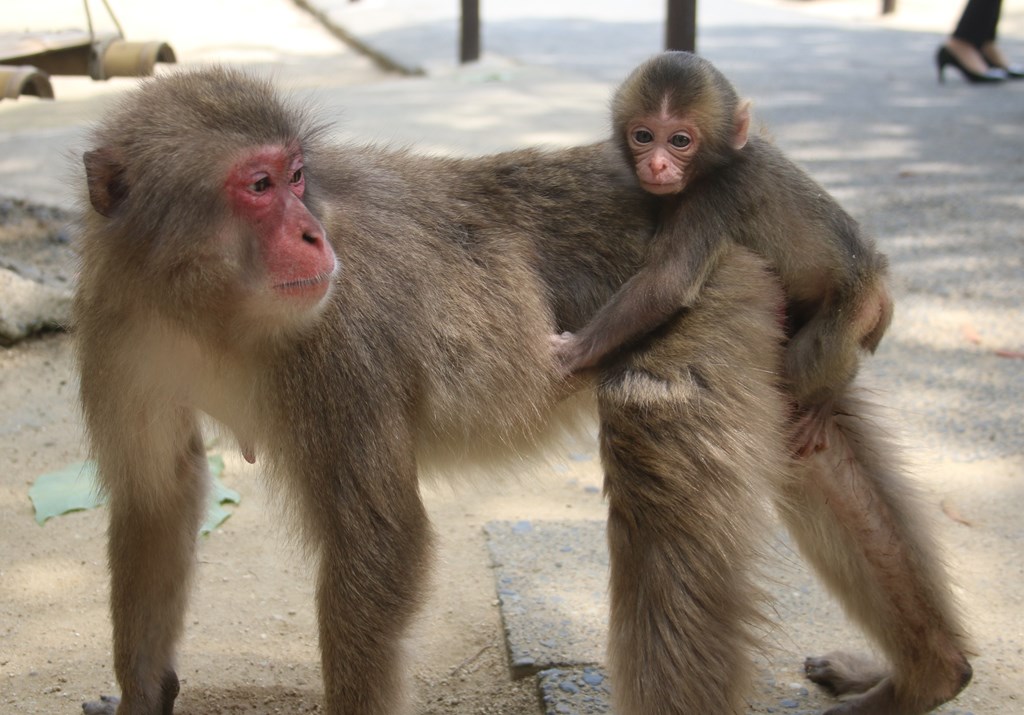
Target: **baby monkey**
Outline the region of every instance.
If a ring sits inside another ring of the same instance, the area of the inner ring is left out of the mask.
[[[767,260],[781,279],[787,300],[784,375],[796,409],[793,450],[802,457],[828,447],[826,433],[835,398],[842,394],[857,373],[860,350],[874,351],[891,319],[892,305],[886,284],[887,260],[831,196],[767,140],[750,132],[750,103],[740,99],[731,83],[707,61],[689,52],[665,52],[640,65],[617,90],[612,101],[613,138],[632,167],[643,190],[660,197],[660,222],[642,267],[581,330],[552,337],[559,360],[567,373],[593,367],[615,350],[640,339],[695,302],[730,240],[749,248]]]

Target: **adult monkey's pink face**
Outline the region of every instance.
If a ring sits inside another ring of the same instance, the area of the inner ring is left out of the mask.
[[[235,216],[250,227],[257,239],[259,252],[268,287],[281,297],[316,304],[323,300],[329,292],[337,261],[320,222],[312,214],[302,200],[306,190],[302,152],[298,147],[268,145],[254,148],[244,153],[231,165],[225,184],[227,199]]]

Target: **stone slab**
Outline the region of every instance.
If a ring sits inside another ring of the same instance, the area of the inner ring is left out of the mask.
[[[491,522],[485,526],[489,550],[495,569],[495,577],[513,673],[520,677],[555,667],[592,665],[602,662],[607,628],[607,578],[608,560],[603,523],[595,521],[564,522],[520,521],[516,522]]]

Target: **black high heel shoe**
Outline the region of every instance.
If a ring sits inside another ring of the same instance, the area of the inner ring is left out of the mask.
[[[951,65],[957,68],[969,83],[999,83],[1005,81],[1008,75],[1007,71],[999,68],[989,68],[985,73],[977,73],[967,68],[946,46],[940,46],[937,52],[936,59],[939,83],[944,83],[944,70],[947,65]]]

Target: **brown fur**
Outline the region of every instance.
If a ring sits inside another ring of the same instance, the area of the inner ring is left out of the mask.
[[[608,535],[611,558],[611,610],[609,659],[618,713],[676,715],[743,712],[750,679],[749,651],[755,642],[761,596],[751,581],[759,543],[764,538],[763,498],[785,473],[786,457],[781,440],[764,443],[760,434],[783,435],[784,404],[773,383],[780,337],[774,318],[783,298],[760,262],[741,249],[730,250],[719,272],[708,282],[693,311],[682,314],[646,349],[627,355],[603,373],[598,388],[601,423],[601,448],[609,507]]]
[[[88,713],[170,715],[178,688],[174,662],[193,570],[195,537],[207,478],[197,424],[201,411],[222,422],[289,496],[318,570],[317,598],[327,714],[398,715],[409,710],[401,641],[420,602],[431,554],[431,531],[417,489],[417,472],[433,463],[517,458],[545,444],[562,412],[575,416],[561,399],[586,381],[564,382],[547,344],[552,330],[579,329],[641,263],[656,220],[654,203],[634,186],[611,145],[597,145],[554,152],[521,151],[468,161],[424,158],[401,152],[322,145],[304,113],[282,105],[268,85],[225,70],[211,69],[148,81],[99,127],[92,144],[89,195],[93,206],[82,211],[81,277],[74,307],[83,409],[103,487],[110,497],[110,558],[115,671],[124,699],[86,704]],[[944,585],[901,495],[879,487],[871,498],[831,488],[829,469],[787,472],[783,403],[774,366],[779,357],[779,294],[758,258],[730,246],[692,307],[596,375],[609,500],[613,615],[610,654],[622,715],[735,711],[742,702],[757,597],[749,577],[761,490],[777,491],[793,520],[821,524],[815,563],[850,595],[874,634],[893,628],[895,649],[937,666],[948,663],[949,627],[904,624],[909,604],[940,604]],[[325,306],[301,314],[277,309],[270,320],[256,308],[260,269],[242,221],[225,209],[222,181],[237,151],[269,143],[305,148],[306,204],[322,225],[341,266]],[[904,662],[893,687],[922,702],[936,698],[935,678],[903,678]],[[879,541],[845,538],[863,522],[888,524]],[[877,564],[894,539],[905,539],[896,561]]]
[[[804,555],[849,614],[881,648],[891,663],[891,674],[867,660],[841,652],[806,660],[807,677],[837,695],[860,695],[828,711],[829,715],[901,715],[927,712],[955,696],[970,680],[973,671],[966,658],[970,646],[950,593],[937,546],[924,519],[916,487],[906,478],[893,444],[885,436],[870,406],[851,391],[836,406],[836,418],[828,424],[830,448],[795,463],[792,481],[781,491],[777,509]]]

